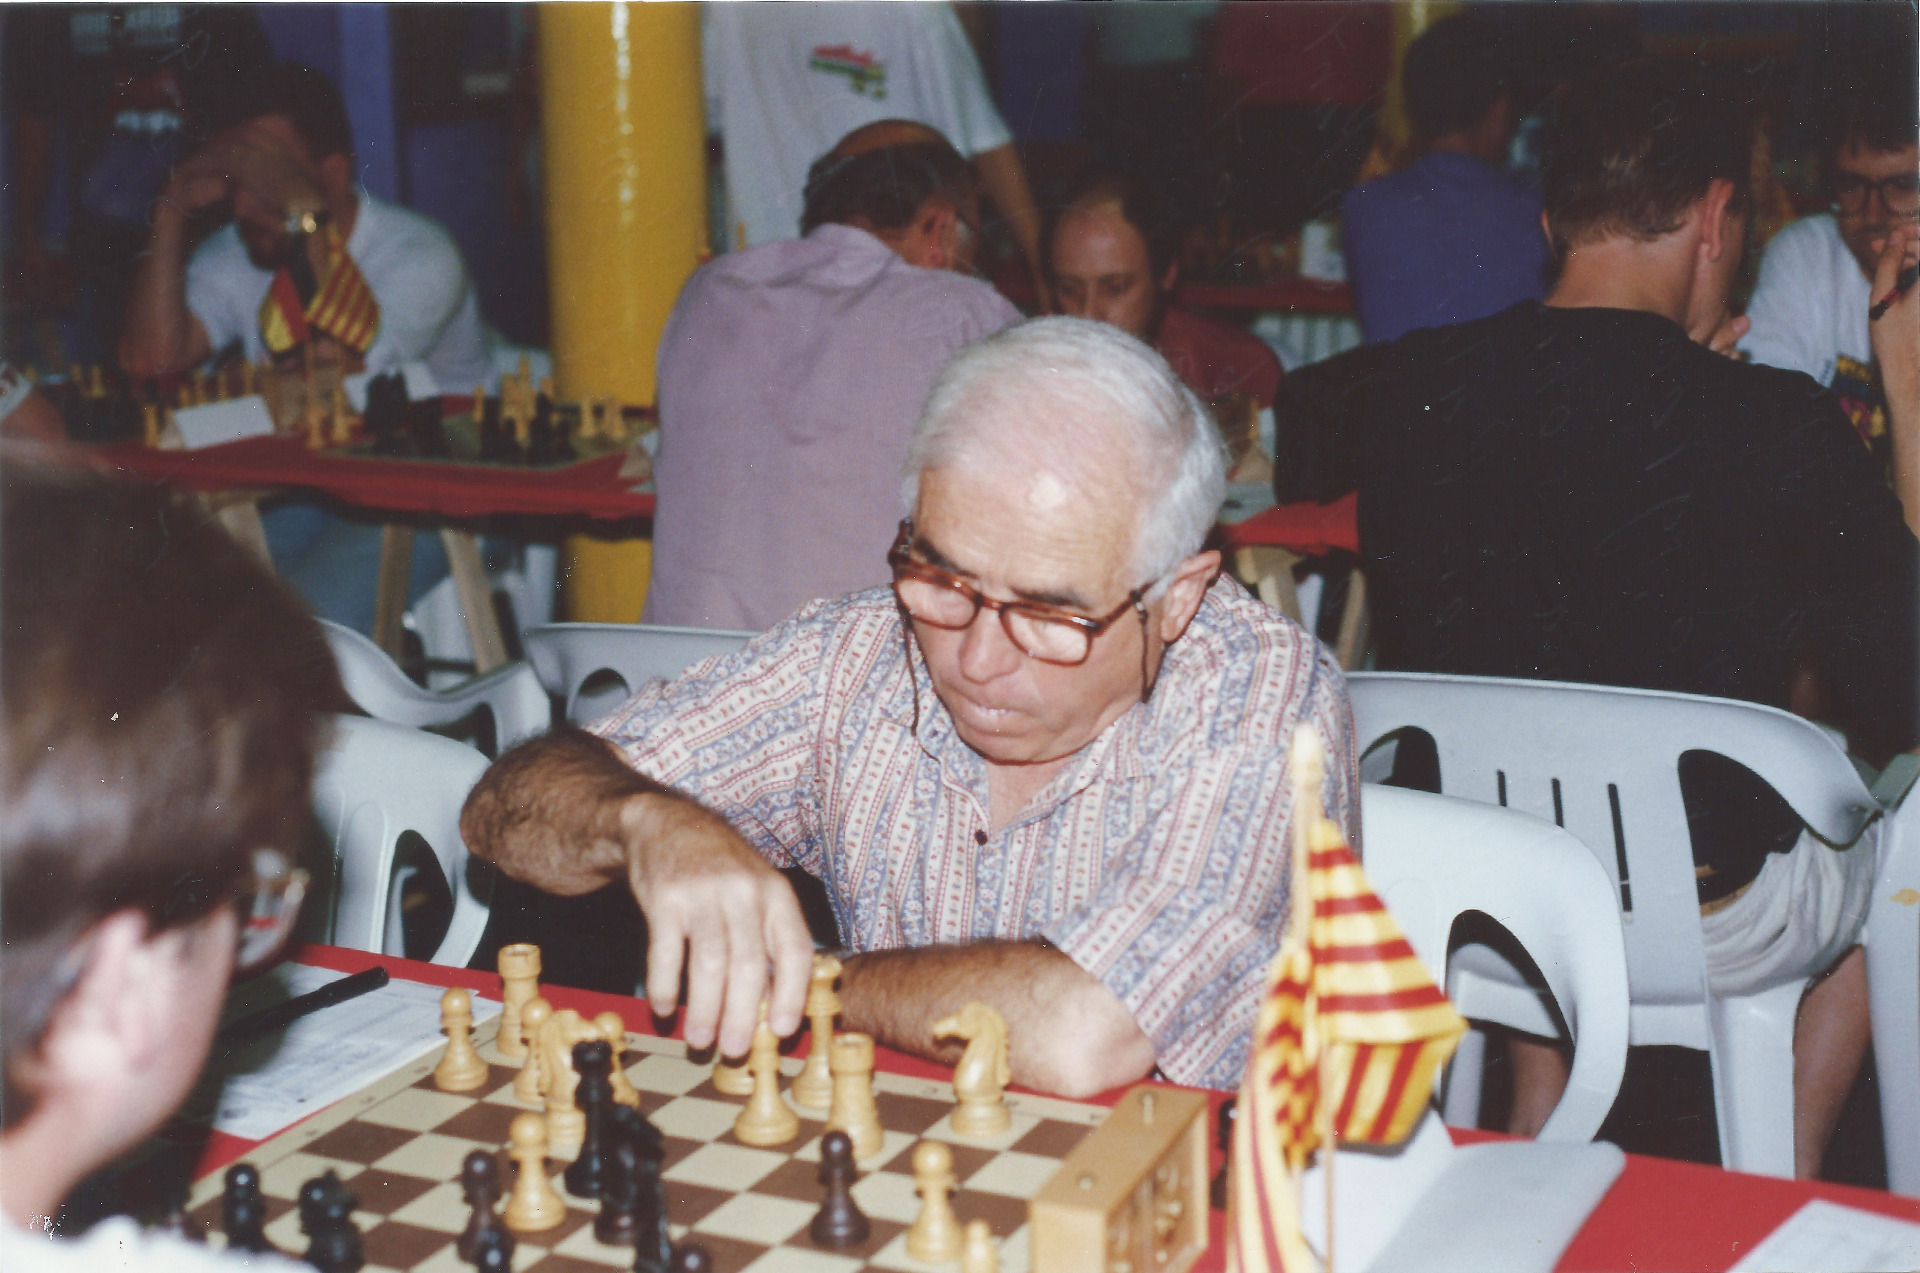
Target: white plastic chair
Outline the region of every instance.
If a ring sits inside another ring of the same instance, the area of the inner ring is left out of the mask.
[[[1431,974],[1444,984],[1458,1011],[1469,1019],[1496,1020],[1551,1038],[1561,1031],[1534,989],[1486,976],[1479,969],[1490,948],[1473,943],[1447,954],[1454,923],[1463,913],[1479,911],[1506,928],[1539,967],[1575,1045],[1571,1076],[1565,1093],[1539,1133],[1538,1140],[1585,1141],[1593,1139],[1613,1104],[1623,1074],[1628,1040],[1628,994],[1624,942],[1608,878],[1577,838],[1535,817],[1443,796],[1363,783],[1361,856],[1368,876]],[[1472,1126],[1477,1119],[1484,1036],[1474,1030],[1462,1041],[1448,1081],[1447,1121]]]
[[[1920,800],[1906,798],[1920,768],[1920,758],[1905,754],[1890,764],[1874,787],[1874,796],[1892,810],[1882,825],[1877,879],[1863,935],[1867,965],[1878,1097],[1881,1108],[1889,1190],[1912,1197],[1920,1197]]]
[[[344,716],[333,718],[334,734],[315,777],[313,807],[333,853],[336,883],[321,931],[326,942],[354,949],[402,955],[400,885],[408,873],[425,865],[401,852],[401,837],[411,831],[429,847],[453,899],[451,922],[429,962],[464,967],[478,948],[488,917],[492,875],[470,870],[469,854],[459,833],[458,820],[464,798],[488,766],[487,758],[471,747],[415,729],[379,720]]]
[[[546,691],[565,699],[565,719],[581,724],[605,713],[653,679],[670,679],[693,664],[711,656],[735,652],[756,634],[750,632],[649,625],[586,623],[560,623],[528,629],[523,638],[528,659]],[[582,694],[582,686],[602,672],[614,674],[625,686],[625,694]]]
[[[441,726],[461,721],[483,706],[492,714],[497,751],[504,751],[517,743],[545,732],[552,724],[552,703],[531,667],[525,662],[514,663],[447,689],[426,689],[413,682],[371,639],[356,631],[325,620],[321,621],[348,694],[355,704],[377,719],[414,727]]]
[[[553,545],[532,540],[518,546],[514,564],[487,573],[491,591],[505,595],[513,613],[513,625],[523,634],[528,628],[549,623],[553,615],[557,576],[557,548]],[[425,656],[434,664],[472,664],[476,656],[455,578],[450,575],[426,591],[405,614],[402,622],[418,636]],[[458,685],[464,676],[456,670],[430,670],[427,681],[436,689]]]
[[[1834,846],[1852,844],[1880,810],[1846,756],[1816,725],[1783,711],[1746,702],[1678,694],[1537,681],[1397,673],[1355,673],[1348,682],[1362,752],[1397,730],[1413,726],[1432,736],[1438,752],[1441,787],[1446,794],[1516,808],[1562,825],[1585,844],[1611,878],[1625,936],[1630,994],[1630,1044],[1678,1044],[1709,1052],[1722,1159],[1730,1169],[1780,1176],[1794,1173],[1792,1028],[1806,976],[1745,996],[1714,997],[1708,990],[1691,847],[1677,773],[1678,758],[1690,749],[1715,752],[1749,768],[1777,791],[1816,835]]]

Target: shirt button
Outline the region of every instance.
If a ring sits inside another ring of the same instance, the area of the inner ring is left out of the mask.
[[[989,836],[984,830],[975,832],[975,841],[977,845],[984,846],[988,843]]]

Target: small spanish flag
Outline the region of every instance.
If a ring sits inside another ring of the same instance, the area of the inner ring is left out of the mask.
[[[1294,859],[1291,923],[1271,969],[1242,1091],[1232,1150],[1235,1180],[1229,1231],[1229,1268],[1245,1273],[1307,1273],[1320,1267],[1299,1229],[1299,1179],[1312,1153],[1334,1139],[1385,1146],[1406,1138],[1428,1105],[1435,1078],[1467,1026],[1431,978],[1365,876],[1336,824],[1324,817],[1319,798],[1324,761],[1317,737],[1303,725],[1292,748]]]
[[[358,267],[347,253],[337,230],[331,225],[323,227],[325,265],[311,299],[303,304],[292,270],[284,265],[276,271],[258,313],[264,344],[276,356],[298,347],[315,332],[331,337],[355,353],[365,355],[377,335],[380,319],[379,304]]]

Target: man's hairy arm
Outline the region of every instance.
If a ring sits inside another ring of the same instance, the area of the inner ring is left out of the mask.
[[[811,968],[812,942],[788,882],[715,813],[631,769],[610,743],[578,729],[562,728],[507,752],[482,778],[462,808],[461,832],[470,850],[515,878],[558,895],[581,895],[625,877],[649,923],[647,994],[654,1011],[669,1016],[677,1003],[683,965],[688,981],[685,1037],[696,1048],[717,1041],[728,1056],[746,1052],[771,970],[770,1025],[783,1036],[798,1028]]]
[[[1008,1024],[1010,1069],[1015,1082],[1045,1092],[1081,1099],[1145,1077],[1155,1065],[1155,1048],[1118,997],[1066,955],[1041,941],[987,941],[973,944],[871,952],[845,958],[842,985],[842,1020],[846,1028],[871,1034],[883,1045],[950,1064],[959,1058],[965,1044],[933,1039],[933,1023],[977,999],[994,1007]]]

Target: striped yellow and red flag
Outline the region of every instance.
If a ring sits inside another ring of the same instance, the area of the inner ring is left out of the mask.
[[[1291,923],[1270,972],[1242,1090],[1232,1152],[1235,1176],[1229,1260],[1242,1273],[1306,1273],[1320,1266],[1300,1233],[1298,1180],[1312,1153],[1330,1138],[1373,1144],[1396,1144],[1412,1131],[1430,1100],[1433,1081],[1467,1025],[1431,978],[1370,884],[1337,825],[1324,816],[1319,797],[1324,761],[1317,737],[1303,725],[1292,748],[1294,856]]]
[[[258,314],[264,343],[270,352],[278,355],[301,345],[315,332],[329,336],[355,353],[365,355],[376,337],[380,322],[379,304],[363,275],[348,253],[336,229],[330,224],[323,229],[324,266],[312,298],[303,304],[290,269],[283,266],[274,274]]]

